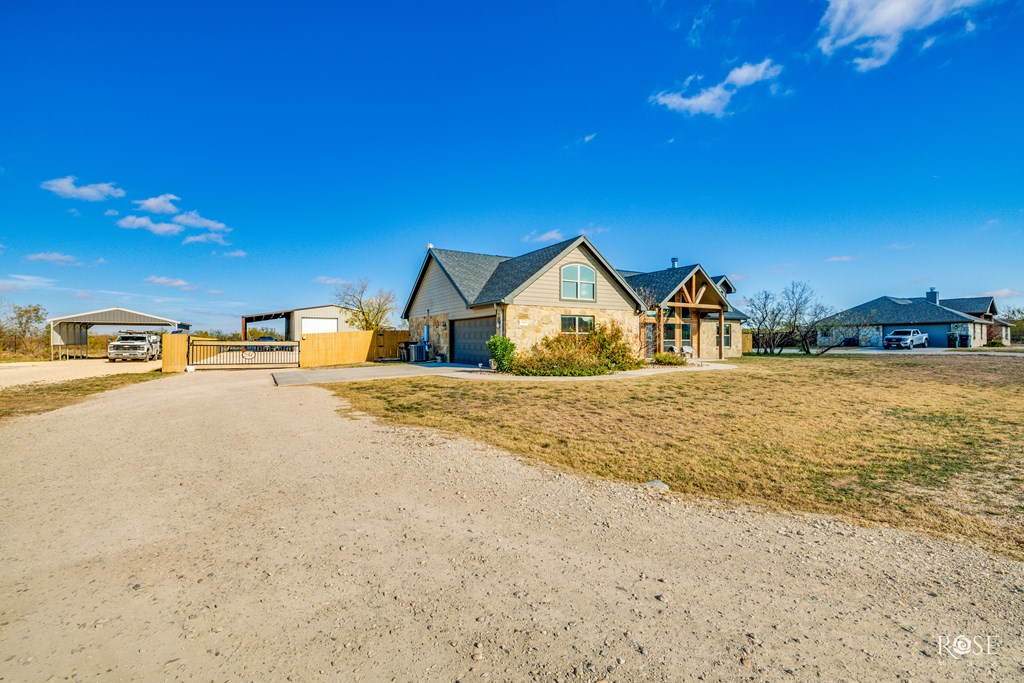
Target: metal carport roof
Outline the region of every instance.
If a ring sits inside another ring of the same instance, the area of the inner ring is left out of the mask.
[[[171,326],[182,329],[188,329],[191,325],[180,321],[122,308],[117,307],[53,318],[49,322],[55,325],[61,323],[74,323],[92,325],[129,325],[152,326]]]

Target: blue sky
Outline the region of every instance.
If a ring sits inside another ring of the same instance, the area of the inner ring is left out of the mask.
[[[0,15],[0,296],[14,303],[42,303],[54,316],[116,305],[185,319],[200,327],[237,328],[239,314],[329,302],[336,280],[366,278],[405,299],[427,245],[513,255],[584,231],[618,268],[665,268],[672,256],[732,275],[742,295],[804,279],[840,309],[883,294],[920,295],[932,285],[948,296],[997,292],[1001,305],[1024,305],[1024,135],[1024,10],[1019,2],[964,0],[864,0],[668,2],[651,3],[320,3],[8,3]]]

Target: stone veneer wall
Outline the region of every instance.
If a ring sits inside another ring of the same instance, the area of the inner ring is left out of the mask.
[[[449,329],[441,329],[441,322],[447,322],[450,326],[449,317],[447,313],[410,318],[408,322],[411,341],[419,342],[422,338],[423,331],[425,323],[430,325],[430,357],[432,358],[438,355],[449,355]]]
[[[700,359],[719,359],[718,348],[716,341],[718,319],[700,319]],[[726,321],[726,325],[731,325],[731,345],[724,347],[724,356],[728,358],[742,356],[742,323],[735,321]]]
[[[540,342],[543,338],[561,333],[561,315],[570,315],[593,316],[596,324],[616,323],[622,328],[627,338],[633,340],[638,352],[640,348],[639,329],[639,316],[630,311],[624,311],[567,306],[549,307],[511,304],[506,307],[505,325],[506,335],[516,346],[518,350],[527,351]]]

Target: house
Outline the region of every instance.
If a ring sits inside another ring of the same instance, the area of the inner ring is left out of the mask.
[[[979,297],[940,299],[939,292],[932,288],[925,297],[905,298],[883,296],[844,311],[819,322],[819,345],[846,343],[862,346],[880,346],[884,336],[899,328],[916,328],[928,335],[928,346],[948,347],[947,334],[966,335],[971,347],[985,346],[990,338],[1002,339],[1009,344],[1010,324],[998,318],[996,305],[993,297]]]
[[[707,358],[722,358],[741,354],[742,340],[739,325],[745,317],[729,304],[726,293],[736,291],[726,277],[710,277],[699,264],[680,268],[676,259],[671,268],[651,273],[615,270],[584,235],[514,257],[482,254],[429,247],[401,317],[408,321],[411,338],[428,341],[431,355],[462,363],[486,363],[490,355],[485,343],[494,335],[506,336],[521,349],[530,349],[544,338],[558,334],[586,334],[599,324],[617,323],[650,357],[656,350],[692,347],[696,356]]]

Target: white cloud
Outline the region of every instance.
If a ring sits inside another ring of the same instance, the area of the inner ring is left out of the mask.
[[[138,205],[139,209],[150,213],[165,214],[173,214],[178,213],[179,209],[171,202],[181,198],[171,194],[163,194],[156,197],[149,198],[144,200],[132,200],[134,204]]]
[[[118,210],[113,209],[109,209],[105,211],[103,215],[109,217],[114,216],[118,216],[119,214]]]
[[[200,243],[210,243],[225,246],[229,245],[222,234],[214,232],[208,232],[199,234],[186,236],[182,243],[183,244]]]
[[[197,211],[188,211],[175,216],[172,220],[177,223],[186,227],[201,229],[205,229],[217,232],[229,232],[232,230],[223,223],[202,217]]]
[[[564,239],[564,233],[556,229],[538,234],[537,231],[532,231],[523,237],[522,241],[530,243],[555,242]]]
[[[69,210],[68,208],[68,213],[74,217],[81,217],[82,215],[80,211],[76,208],[70,208]]]
[[[100,256],[93,264],[94,266],[98,266],[105,265],[106,263],[106,259],[101,257]]]
[[[325,276],[319,276],[314,279],[314,282],[319,284],[340,285],[347,283],[348,281],[343,279]]]
[[[150,276],[145,279],[145,281],[152,284],[180,289],[184,291],[191,291],[197,289],[197,286],[192,285],[186,280],[178,278],[171,278],[160,276]]]
[[[247,252],[243,250],[239,249],[237,250],[229,251],[222,254],[223,257],[228,258],[243,258],[247,256]]]
[[[978,296],[990,296],[995,298],[1010,299],[1015,299],[1024,298],[1024,290],[1018,290],[1010,288],[1002,288],[997,290],[985,292]]]
[[[36,289],[52,289],[56,282],[54,279],[38,276],[10,274],[7,279],[0,279],[0,292],[13,292]]]
[[[223,290],[211,289],[210,289],[205,292],[208,294],[215,295],[224,294]]]
[[[924,41],[921,46],[921,50],[922,52],[928,49],[934,45],[937,39],[935,36],[931,36]]]
[[[824,54],[830,55],[843,48],[852,47],[863,55],[852,60],[857,69],[863,72],[885,65],[896,53],[905,34],[912,31],[920,30],[960,13],[965,8],[980,4],[984,0],[829,0],[829,5],[820,25],[826,29],[826,35],[817,43]]]
[[[682,90],[677,92],[663,91],[651,96],[650,101],[674,111],[691,115],[706,114],[719,118],[724,116],[734,94],[740,89],[764,81],[776,79],[784,68],[768,58],[757,64],[746,63],[733,69],[721,83],[703,89],[694,95],[685,96],[686,89],[695,78],[699,80],[699,76],[692,75],[686,79]]]
[[[77,299],[90,300],[96,300],[100,298],[94,294],[90,292],[84,291],[77,291],[72,293],[72,297]]]
[[[588,143],[592,141],[596,137],[597,133],[594,133],[584,136],[583,141],[584,143]]]
[[[968,19],[965,24],[964,28],[966,33],[970,33],[976,31],[976,25],[972,20]]]
[[[29,261],[43,261],[58,265],[80,265],[78,259],[74,256],[58,252],[42,252],[27,255],[25,258]]]
[[[854,256],[846,255],[839,255],[835,256],[827,257],[826,262],[848,262],[854,260],[855,258]]]
[[[40,188],[53,192],[64,198],[79,199],[87,201],[104,201],[110,198],[117,198],[125,196],[125,191],[116,187],[116,183],[98,183],[79,186],[75,186],[76,176],[67,176],[66,177],[49,180],[41,183]]]
[[[148,217],[142,216],[128,215],[116,222],[119,227],[130,229],[144,229],[161,236],[176,235],[183,231],[184,227],[180,225],[169,223],[155,223]]]

